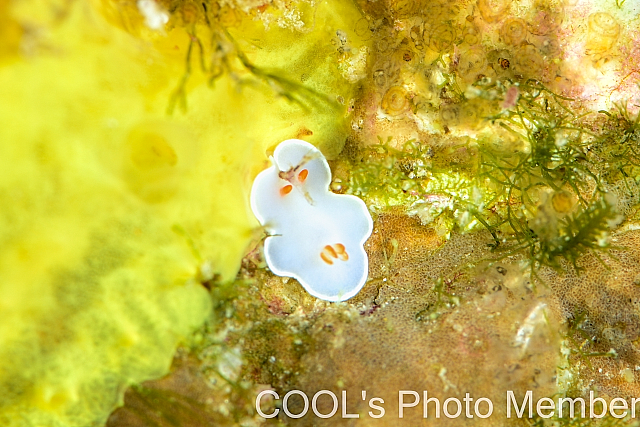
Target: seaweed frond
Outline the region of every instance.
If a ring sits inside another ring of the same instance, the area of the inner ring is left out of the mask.
[[[355,162],[352,166],[347,192],[364,198],[365,202],[375,209],[387,208],[394,206],[406,206],[409,214],[418,216],[424,224],[435,221],[442,234],[447,234],[459,224],[467,231],[473,228],[478,221],[468,220],[468,212],[477,212],[482,204],[473,176],[475,158],[470,155],[471,161],[466,164],[460,164],[456,171],[442,165],[438,158],[442,153],[437,153],[428,145],[415,140],[409,140],[399,149],[394,147],[392,137],[384,141],[379,137],[379,144],[368,147],[365,151],[365,161]],[[448,153],[460,150],[474,150],[467,142],[445,148]]]
[[[600,113],[605,114],[610,120],[609,126],[610,131],[605,134],[596,148],[600,157],[609,167],[609,171],[606,176],[608,181],[610,182],[640,175],[640,113],[636,114],[635,119],[628,110],[625,103],[615,103],[615,112],[610,112],[601,110]]]
[[[306,110],[319,105],[335,108],[339,104],[329,97],[303,84],[286,77],[284,70],[268,70],[251,62],[224,22],[224,16],[214,12],[215,8],[206,1],[193,8],[190,13],[201,18],[198,23],[203,25],[196,25],[196,21],[184,23],[184,28],[189,38],[189,42],[185,59],[185,71],[176,88],[172,93],[167,108],[167,113],[172,115],[177,105],[185,112],[187,108],[187,101],[186,92],[187,84],[193,72],[192,61],[197,50],[200,69],[207,77],[209,86],[213,87],[216,81],[224,75],[229,75],[239,84],[253,84],[257,82],[264,83],[278,95]],[[208,33],[209,41],[208,45],[203,42],[201,37],[197,32],[197,28]],[[178,14],[175,6],[168,9],[173,14]]]
[[[433,320],[439,317],[444,312],[460,305],[460,298],[453,293],[450,289],[459,276],[454,275],[454,277],[446,280],[441,277],[437,279],[432,288],[432,292],[435,296],[435,301],[432,301],[426,304],[426,306],[416,313],[415,317],[416,321],[420,321]]]
[[[584,125],[582,119],[564,103],[570,100],[550,91],[539,82],[531,80],[517,86],[521,96],[514,106],[491,118],[493,123],[506,131],[516,142],[506,146],[485,142],[480,149],[481,156],[480,175],[494,194],[488,206],[494,214],[492,226],[503,231],[506,237],[492,245],[501,253],[500,258],[517,254],[526,254],[533,277],[542,265],[562,270],[564,260],[578,270],[577,260],[586,252],[596,255],[609,248],[608,231],[619,219],[614,196],[607,194],[608,185],[602,177],[599,162],[592,153],[593,147],[598,140],[597,136]]]
[[[558,233],[547,238],[538,238],[536,243],[531,248],[531,256],[536,266],[545,265],[560,269],[559,259],[562,258],[571,263],[575,269],[580,270],[576,262],[581,255],[587,252],[592,252],[597,258],[599,251],[609,248],[609,230],[612,224],[618,219],[618,215],[613,204],[606,197],[602,197],[573,215],[569,215],[561,221],[562,225],[558,227]]]

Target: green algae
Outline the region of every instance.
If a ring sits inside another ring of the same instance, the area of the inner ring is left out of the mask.
[[[237,10],[218,15],[217,34],[227,34],[229,68],[217,76],[210,63],[187,69],[188,78],[184,79],[185,65],[209,56],[216,48],[193,40],[205,34],[206,22],[185,24],[176,18],[163,32],[147,28],[135,2],[97,1],[36,7],[35,3],[2,2],[2,10],[10,10],[0,35],[7,38],[0,68],[2,87],[0,199],[0,308],[4,319],[0,329],[0,394],[0,421],[6,426],[101,426],[115,406],[121,404],[125,387],[165,374],[178,344],[184,342],[224,297],[209,295],[200,282],[233,280],[258,225],[247,207],[251,177],[267,162],[266,149],[283,139],[304,136],[316,141],[328,155],[337,155],[344,142],[346,108],[337,99],[351,99],[352,83],[333,65],[338,53],[329,41],[340,27],[350,28],[354,14],[343,17],[324,4],[308,11],[321,32],[275,27],[268,33],[262,22],[253,22]],[[22,29],[24,52],[13,51],[15,28]],[[165,109],[181,99],[189,102],[168,117]],[[237,18],[234,22],[219,21],[230,13]],[[339,4],[337,12],[349,10],[350,5]],[[215,85],[206,85],[215,74]],[[301,43],[282,44],[283,39]]]

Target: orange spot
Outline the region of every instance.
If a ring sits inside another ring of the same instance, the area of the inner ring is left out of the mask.
[[[321,252],[320,256],[324,262],[330,265],[334,264],[333,263],[333,261],[326,255],[324,249],[323,252]]]
[[[308,171],[307,169],[303,169],[298,175],[298,180],[302,183],[305,181],[308,175]]]
[[[337,254],[337,258],[343,261],[347,261],[349,258],[348,254],[344,245],[340,243],[338,243],[334,245]]]
[[[308,136],[313,135],[313,132],[310,130],[304,127],[303,127],[299,129],[295,137],[298,139],[300,139],[305,136]]]
[[[342,261],[347,261],[349,258],[344,245],[340,243],[333,245],[326,245],[323,249],[320,255],[323,260],[328,264],[331,265],[334,263],[332,258],[336,258]]]
[[[286,185],[280,189],[280,195],[283,196],[287,195],[288,194],[292,191],[292,185]]]
[[[337,258],[337,254],[334,248],[330,245],[326,245],[323,250],[323,253],[326,253],[334,258]]]
[[[326,245],[322,251],[329,255],[330,255],[335,258],[338,258],[338,254],[337,254],[335,249],[332,248],[334,247],[330,245]]]

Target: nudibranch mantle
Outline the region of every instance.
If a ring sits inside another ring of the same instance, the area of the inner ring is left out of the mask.
[[[302,140],[290,139],[282,142],[276,147],[272,159],[272,166],[258,174],[252,186],[250,201],[253,213],[266,230],[269,236],[265,239],[264,248],[265,259],[271,271],[276,275],[294,277],[314,297],[332,302],[343,301],[355,296],[363,287],[368,275],[368,258],[363,246],[373,230],[372,219],[364,202],[355,196],[334,194],[329,189],[331,173],[328,163],[320,151],[312,145]]]

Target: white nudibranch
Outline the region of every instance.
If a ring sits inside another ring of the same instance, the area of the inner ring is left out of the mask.
[[[333,302],[346,300],[356,295],[364,285],[368,274],[368,258],[363,246],[373,230],[372,219],[364,202],[355,196],[333,194],[329,189],[331,172],[326,159],[316,147],[302,140],[291,139],[283,141],[276,147],[272,160],[273,165],[259,174],[255,179],[251,193],[251,207],[254,214],[269,234],[264,243],[264,252],[267,263],[273,274],[296,278],[313,297]]]

